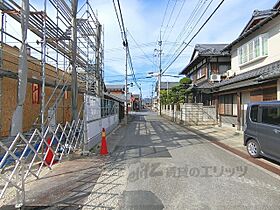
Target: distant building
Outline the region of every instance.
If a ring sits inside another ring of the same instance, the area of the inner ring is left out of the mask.
[[[107,93],[116,97],[117,97],[123,101],[125,101],[125,85],[106,85],[106,91]],[[127,93],[127,98],[128,110],[132,109],[131,108],[131,104],[130,102],[131,100],[131,95],[132,95],[131,93]]]
[[[108,94],[119,95],[125,94],[125,85],[106,85],[106,89]]]

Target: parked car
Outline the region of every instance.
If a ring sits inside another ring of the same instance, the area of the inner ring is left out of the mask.
[[[246,116],[246,120],[244,134],[244,144],[247,148],[248,153],[253,157],[259,157],[263,156],[280,162],[280,101],[271,101],[267,102],[252,103],[248,106]]]

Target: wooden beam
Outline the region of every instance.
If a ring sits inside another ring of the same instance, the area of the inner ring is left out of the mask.
[[[240,131],[241,129],[241,92],[237,92],[237,130]]]

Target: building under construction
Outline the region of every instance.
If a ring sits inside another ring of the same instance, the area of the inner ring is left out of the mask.
[[[25,200],[25,190],[24,185],[27,177],[32,176],[38,179],[44,166],[51,169],[53,164],[61,161],[71,153],[82,154],[88,154],[90,149],[99,143],[101,138],[101,131],[105,129],[108,133],[113,130],[124,116],[124,101],[104,92],[105,88],[103,81],[104,34],[101,25],[88,0],[79,5],[77,0],[45,0],[41,1],[33,0],[1,0],[0,5],[0,110],[0,199],[4,196],[10,186],[16,188],[16,208],[24,206]],[[14,182],[18,177],[22,177],[20,182]]]
[[[45,0],[39,5],[37,1],[21,0],[23,1],[4,0],[0,2],[1,20],[0,79],[0,137],[14,136],[19,132],[27,132],[35,128],[44,129],[47,125],[68,122],[76,119],[84,101],[84,93],[102,98],[103,92],[103,33],[102,28],[89,2],[85,1],[82,5],[78,5],[78,0],[67,1],[63,0]]]

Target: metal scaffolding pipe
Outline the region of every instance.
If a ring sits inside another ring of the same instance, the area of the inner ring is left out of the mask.
[[[41,129],[42,135],[44,134],[44,130],[45,130],[44,126],[45,118],[45,94],[46,72],[46,35],[47,31],[46,24],[46,19],[47,17],[46,12],[47,0],[44,0],[44,12],[42,16],[43,20],[43,24],[42,26],[43,32],[43,36],[41,44],[42,52],[41,57],[42,75],[42,81],[41,100]]]
[[[77,120],[78,118],[78,103],[77,99],[78,95],[77,73],[76,69],[77,53],[77,14],[78,0],[72,0],[71,4],[72,8],[72,86],[71,84],[72,92],[72,120]]]
[[[19,132],[22,132],[23,110],[24,101],[25,101],[27,82],[27,70],[28,72],[27,63],[27,32],[29,21],[29,0],[22,0],[21,15],[21,25],[22,39],[22,43],[19,56],[18,77],[18,88],[17,105],[15,110],[13,114],[11,126],[11,131],[10,135],[12,136],[16,136]]]

